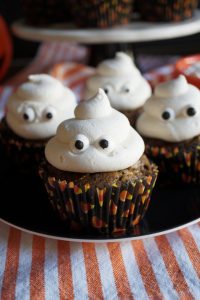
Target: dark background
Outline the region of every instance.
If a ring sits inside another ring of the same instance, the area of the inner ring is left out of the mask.
[[[200,34],[195,34],[187,37],[161,41],[147,42],[130,44],[102,45],[94,46],[96,45],[90,46],[94,53],[98,52],[102,56],[111,57],[116,50],[126,50],[126,48],[133,49],[136,56],[141,55],[160,55],[164,57],[166,55],[184,55],[196,53],[200,52]],[[15,72],[26,64],[35,54],[37,50],[39,43],[23,40],[16,37],[11,33],[13,42],[14,50],[14,55],[13,64],[11,69],[9,72],[9,76],[11,72]],[[0,0],[0,12],[6,20],[9,25],[10,25],[16,20],[22,17],[22,14],[20,8],[20,0]],[[90,64],[94,65],[103,57],[95,57]]]

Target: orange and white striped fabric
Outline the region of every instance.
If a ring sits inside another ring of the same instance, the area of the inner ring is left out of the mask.
[[[129,242],[96,244],[92,243],[82,243],[59,241],[28,234],[0,223],[0,299],[4,300],[19,299],[45,299],[49,300],[66,299],[125,299],[136,299],[140,300],[147,299],[200,299],[200,224],[193,225],[185,229],[158,237]]]
[[[45,238],[23,232],[0,222],[0,300],[24,300],[28,299],[39,300],[75,299],[79,300],[92,299],[96,300],[103,299],[110,300],[120,299],[124,300],[135,299],[142,300],[151,299],[155,300],[164,299],[172,300],[177,299],[200,299],[200,223],[196,224],[175,232],[153,238],[134,241],[126,241],[119,243],[86,243],[68,242]],[[64,64],[63,68],[54,67],[53,72],[65,72],[64,81],[75,90],[80,99],[83,84],[93,70],[87,67],[80,67],[80,60],[78,64]],[[27,74],[44,71],[44,66],[50,68],[50,58],[47,64],[44,58],[50,56],[49,51],[46,55],[44,49],[52,51],[51,58],[55,58],[54,51],[61,45],[51,44],[43,44],[38,53],[43,53],[42,60],[40,55],[35,59],[35,63],[15,77],[13,83],[19,83],[26,79]],[[9,86],[0,89],[0,111],[3,110],[7,97],[12,93],[13,87]],[[161,68],[159,71],[146,75],[153,85],[157,81],[163,80]],[[67,59],[67,49],[72,46],[67,45],[64,53],[60,50]],[[77,72],[71,70],[77,67]],[[59,76],[63,78],[63,73]]]

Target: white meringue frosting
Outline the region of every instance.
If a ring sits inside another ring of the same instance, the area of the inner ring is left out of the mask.
[[[58,127],[56,136],[50,139],[46,146],[45,151],[46,158],[51,165],[61,170],[84,173],[87,172],[91,173],[100,172],[105,172],[121,170],[129,167],[137,163],[144,151],[144,142],[140,136],[131,126],[126,116],[111,107],[108,99],[103,90],[99,89],[98,93],[92,98],[79,104],[75,110],[75,118],[64,121]]]
[[[125,53],[121,52],[117,52],[114,59],[108,59],[102,62],[98,65],[96,69],[96,73],[88,79],[86,83],[86,87],[84,95],[84,99],[88,99],[96,94],[99,88],[104,89],[109,99],[112,106],[113,107],[118,110],[133,110],[138,108],[142,106],[145,102],[151,95],[151,88],[149,84],[145,78],[141,74],[139,70],[137,69],[130,56]]]
[[[15,93],[14,92],[8,101],[7,106],[6,120],[10,128],[18,135],[27,139],[43,139],[51,137],[55,135],[58,125],[64,120],[74,116],[74,110],[76,106],[76,99],[74,93],[68,88],[63,86],[61,82],[54,78],[46,74],[38,74],[28,76],[28,81],[19,86]]]
[[[171,142],[179,142],[190,139],[200,134],[200,92],[198,88],[192,85],[187,83],[186,79],[182,74],[180,76],[167,82],[161,83],[156,87],[153,96],[144,104],[144,112],[139,117],[136,123],[137,130],[143,135],[147,137],[156,138]]]

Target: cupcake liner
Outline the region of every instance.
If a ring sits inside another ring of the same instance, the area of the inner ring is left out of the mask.
[[[0,124],[0,142],[1,146],[0,147],[2,150],[1,155],[2,153],[2,159],[6,158],[8,167],[14,168],[18,171],[22,173],[28,174],[33,172],[36,172],[39,162],[43,159],[44,155],[44,150],[45,144],[44,140],[40,142],[41,141],[34,141],[26,140],[22,138],[17,136],[16,134],[11,131],[6,123],[5,119],[3,119]]]
[[[164,180],[168,179],[173,182],[177,182],[182,183],[180,182],[189,183],[200,184],[200,147],[199,138],[195,138],[194,141],[187,145],[184,143],[173,145],[160,146],[149,144],[151,143],[146,142],[146,147],[145,151],[147,156],[159,166],[160,176],[158,176]]]
[[[39,174],[44,182],[50,201],[54,209],[59,216],[61,220],[66,221],[70,223],[70,228],[80,228],[84,231],[89,232],[97,232],[101,234],[118,234],[131,231],[141,220],[144,216],[149,204],[151,193],[157,178],[157,169],[155,168],[152,174],[147,176],[142,179],[137,179],[132,182],[123,182],[119,185],[115,183],[111,184],[106,184],[101,188],[87,183],[83,185],[74,181],[69,182],[48,175],[48,173],[43,163],[40,167]]]
[[[138,1],[138,9],[140,13],[142,19],[149,21],[153,21],[164,22],[175,21],[173,22],[179,21],[190,18],[192,17],[195,9],[197,8],[198,2],[197,0],[175,0],[171,1],[167,0],[153,0],[149,1]]]
[[[103,0],[78,1],[75,3],[71,0],[73,6],[72,13],[74,17],[75,23],[80,27],[95,27],[104,28],[115,25],[122,24],[126,24],[129,22],[131,15],[133,5],[132,4],[133,0],[124,0],[102,1]]]
[[[30,25],[39,26],[48,25],[54,23],[66,22],[69,18],[69,10],[67,6],[66,8],[65,0],[34,0],[36,1],[30,0],[20,0],[22,14],[25,19],[26,24]]]

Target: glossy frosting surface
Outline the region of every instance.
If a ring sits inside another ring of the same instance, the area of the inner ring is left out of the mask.
[[[74,116],[74,110],[76,106],[76,99],[74,93],[69,88],[65,87],[56,79],[46,74],[39,74],[35,75],[30,75],[27,82],[23,83],[9,99],[7,105],[6,121],[11,129],[18,135],[27,139],[41,139],[48,138],[55,135],[57,127],[63,120]]]
[[[200,134],[200,93],[199,89],[192,85],[188,84],[184,76],[181,75],[175,79],[162,83],[157,86],[153,95],[144,105],[144,111],[137,120],[136,126],[138,131],[143,135],[149,137],[156,138],[171,142],[179,142],[190,139]]]
[[[121,113],[111,107],[108,99],[103,90],[99,89],[98,93],[92,98],[79,104],[75,110],[75,118],[62,122],[58,128],[56,136],[51,139],[47,144],[45,151],[47,160],[55,167],[61,170],[77,172],[90,172],[88,173],[115,171],[124,169],[137,163],[144,151],[144,143],[140,135],[131,127],[127,118]]]

